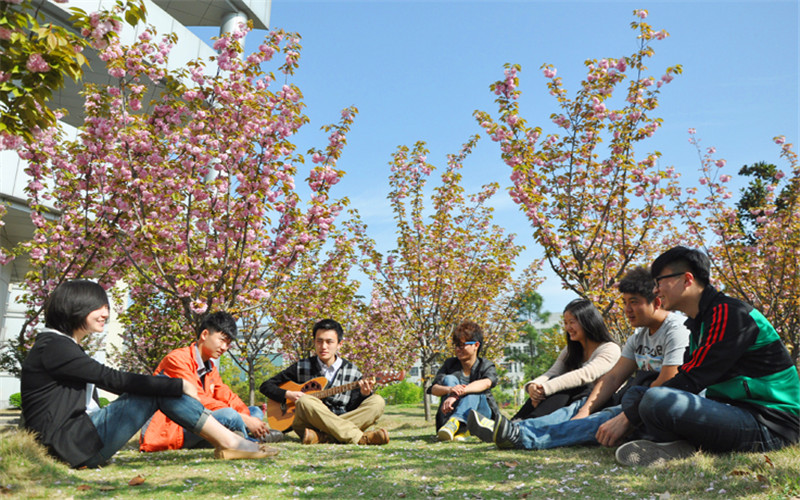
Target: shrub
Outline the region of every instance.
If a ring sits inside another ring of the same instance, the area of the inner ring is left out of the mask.
[[[385,399],[387,404],[408,404],[419,403],[423,397],[423,390],[420,386],[408,381],[404,380],[400,382],[380,389],[376,392]]]
[[[21,409],[22,406],[21,401],[21,393],[18,392],[11,395],[10,394],[9,400],[9,404],[11,408]]]

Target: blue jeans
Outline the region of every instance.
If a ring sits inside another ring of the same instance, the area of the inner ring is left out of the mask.
[[[145,396],[130,394],[124,394],[107,406],[90,414],[90,418],[98,433],[103,444],[102,448],[97,454],[82,465],[89,467],[94,467],[105,462],[127,443],[141,428],[156,411],[160,410],[172,420],[197,432],[201,429],[211,414],[198,400],[185,395],[177,397]]]
[[[258,440],[250,436],[247,428],[241,415],[233,408],[228,407],[212,411],[211,415],[223,425],[231,431],[239,433],[247,439],[256,442]],[[202,445],[207,444],[204,439],[193,432],[184,427],[184,441],[183,448],[194,448]],[[254,406],[249,406],[250,415],[261,420],[263,419],[263,411],[260,407]]]
[[[633,398],[644,392],[639,405],[639,414],[643,421],[644,433],[654,441],[664,442],[684,440],[707,451],[716,452],[725,452],[738,451],[742,452],[759,451],[764,452],[786,446],[788,443],[759,422],[753,414],[742,408],[702,397],[685,391],[664,387],[647,388],[634,386],[623,398],[623,406],[628,398]]]
[[[485,394],[469,394],[460,398],[456,404],[454,411],[448,417],[455,418],[460,421],[466,423],[469,411],[474,409],[483,416],[490,418],[493,416]],[[461,383],[455,375],[445,375],[442,385],[449,387],[457,386]],[[447,396],[441,398],[443,403]],[[441,412],[441,402],[439,409]]]
[[[596,435],[598,429],[604,423],[622,412],[622,407],[618,405],[601,410],[583,419],[569,420],[580,408],[585,400],[585,398],[545,416],[531,419],[526,419],[517,423],[520,430],[521,447],[525,449],[546,449],[558,447],[586,444],[597,444]]]

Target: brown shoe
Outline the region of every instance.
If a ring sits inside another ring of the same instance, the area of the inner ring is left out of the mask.
[[[368,431],[364,432],[361,438],[358,443],[360,445],[384,445],[389,443],[389,437],[388,432],[384,429],[379,429],[375,431]]]
[[[306,428],[303,435],[302,440],[302,444],[306,445],[317,444],[322,444],[329,443],[333,442],[329,435],[325,433],[309,428]]]

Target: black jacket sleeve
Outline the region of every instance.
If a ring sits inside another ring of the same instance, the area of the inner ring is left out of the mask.
[[[299,383],[297,376],[297,363],[294,364],[275,375],[261,384],[260,389],[259,387],[260,392],[272,400],[283,404],[286,400],[286,389],[283,389],[279,386],[287,382]]]

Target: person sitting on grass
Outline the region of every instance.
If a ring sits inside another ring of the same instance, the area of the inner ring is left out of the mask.
[[[36,439],[48,449],[49,453],[75,467],[96,467],[106,462],[136,434],[142,426],[157,410],[206,439],[215,446],[215,457],[222,459],[247,458],[262,458],[278,454],[278,449],[262,447],[235,434],[220,424],[200,402],[195,385],[185,379],[143,375],[120,371],[107,367],[88,356],[79,344],[87,335],[102,332],[109,315],[109,302],[105,290],[98,284],[84,280],[74,280],[60,284],[48,298],[45,307],[45,328],[38,332],[33,346],[22,364],[21,379],[21,394],[25,426],[36,434]],[[95,387],[122,395],[107,406],[100,408]]]
[[[671,313],[660,307],[660,301],[653,292],[651,274],[645,267],[638,267],[629,271],[620,281],[618,288],[622,295],[625,316],[636,330],[626,341],[620,358],[611,370],[598,380],[582,407],[572,416],[563,409],[542,417],[523,420],[519,422],[485,422],[477,415],[468,415],[468,427],[473,434],[488,442],[496,441],[499,447],[517,447],[527,449],[545,449],[563,446],[616,442],[632,430],[619,402],[626,388],[639,385],[660,386],[675,375],[688,345],[689,331],[683,324],[685,317],[677,313]]]
[[[356,366],[338,355],[344,334],[342,326],[336,320],[324,319],[313,325],[314,348],[317,355],[302,359],[266,381],[260,387],[260,391],[270,399],[279,403],[291,403],[296,406],[291,427],[306,445],[337,442],[364,445],[386,445],[389,441],[388,432],[384,429],[365,431],[382,416],[386,401],[379,395],[374,393],[374,380],[363,378]],[[301,391],[282,387],[305,383],[323,375],[328,381],[327,389],[354,383],[355,389],[329,396],[322,400]]]
[[[782,448],[800,441],[800,378],[786,346],[765,316],[749,304],[724,294],[710,284],[710,261],[705,253],[678,245],[663,253],[650,265],[655,290],[665,309],[681,311],[688,317],[686,324],[690,332],[690,343],[677,374],[659,387],[633,387],[623,397],[624,412],[629,421],[649,438],[625,443],[616,450],[616,460],[625,465],[647,465],[693,454],[697,448],[711,452],[765,452]],[[705,389],[705,397],[697,395]]]
[[[219,311],[205,316],[199,326],[196,343],[171,351],[159,364],[154,373],[191,381],[195,385],[200,400],[204,407],[212,411],[212,416],[226,427],[253,441],[266,443],[279,442],[283,437],[283,433],[269,428],[263,420],[264,414],[259,406],[247,406],[222,380],[217,366],[218,360],[229,348],[238,331],[234,318],[227,312]],[[140,451],[150,452],[174,449],[204,447],[208,442],[181,426],[158,411],[142,429],[140,440]]]
[[[464,321],[453,330],[452,340],[456,356],[446,359],[427,392],[441,398],[436,417],[437,438],[441,441],[451,441],[466,433],[466,417],[469,411],[475,411],[484,416],[492,418],[499,413],[498,406],[491,393],[491,388],[495,386],[498,380],[494,363],[478,356],[483,342],[483,331],[477,323],[470,321]]]
[[[529,398],[512,418],[513,421],[549,416],[540,422],[554,423],[572,418],[585,402],[596,381],[611,369],[620,357],[620,349],[611,337],[599,311],[587,299],[575,299],[566,306],[563,315],[567,344],[549,370],[525,385]]]

